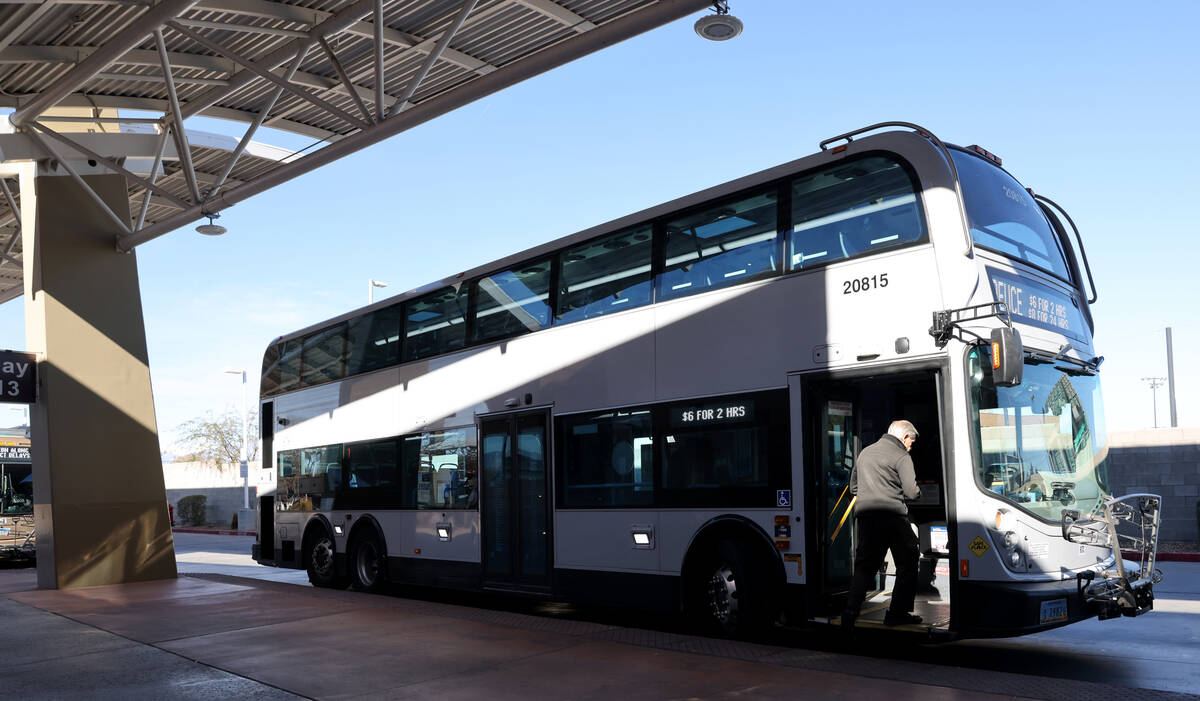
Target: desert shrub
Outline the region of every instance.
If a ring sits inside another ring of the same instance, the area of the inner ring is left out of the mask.
[[[180,521],[185,525],[201,525],[205,523],[206,519],[206,503],[207,497],[204,495],[190,495],[180,499],[177,504],[177,514]]]

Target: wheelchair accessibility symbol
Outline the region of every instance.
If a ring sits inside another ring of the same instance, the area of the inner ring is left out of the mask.
[[[790,508],[792,505],[791,494],[791,490],[777,490],[777,507],[783,508],[785,507]]]

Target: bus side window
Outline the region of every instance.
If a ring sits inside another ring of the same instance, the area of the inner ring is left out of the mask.
[[[596,414],[562,417],[560,425],[563,444],[560,472],[560,504],[567,507],[598,507],[645,506],[653,503],[655,478],[653,424],[650,409],[632,409],[621,411],[607,411]]]
[[[466,340],[465,325],[468,286],[464,284],[457,287],[448,287],[408,302],[405,306],[403,357],[405,362],[463,348]]]
[[[475,289],[471,314],[474,321],[472,341],[485,341],[540,330],[550,325],[550,292],[551,262],[549,258],[488,275],[472,283]]]
[[[753,196],[692,212],[666,221],[665,260],[659,283],[659,299],[675,298],[744,282],[776,273],[777,207],[776,190],[772,189]]]
[[[566,249],[559,254],[560,279],[555,323],[567,323],[645,305],[652,301],[652,228],[649,224],[637,227]]]
[[[400,335],[400,326],[402,319],[402,305],[395,305],[352,320],[348,323],[346,359],[346,375],[350,376],[394,365],[399,362]]]
[[[791,269],[796,270],[878,252],[887,248],[921,240],[926,236],[912,178],[898,162],[882,156],[872,156],[844,163],[799,177],[792,182],[790,252]]]

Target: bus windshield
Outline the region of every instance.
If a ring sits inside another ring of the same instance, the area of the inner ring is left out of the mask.
[[[10,465],[0,465],[0,515],[17,515],[33,513],[32,475],[32,467],[27,465],[14,466]]]
[[[979,245],[1045,270],[1066,281],[1070,280],[1066,261],[1056,235],[1037,203],[1025,188],[1003,169],[971,154],[951,149],[951,154],[959,176],[973,241]]]
[[[1098,377],[1078,375],[1049,363],[1026,363],[1021,385],[1014,387],[996,387],[989,372],[985,369],[980,348],[969,352],[972,421],[975,434],[976,477],[981,488],[997,494],[1048,521],[1060,521],[1063,508],[1087,513],[1108,497],[1107,465],[1108,447]]]

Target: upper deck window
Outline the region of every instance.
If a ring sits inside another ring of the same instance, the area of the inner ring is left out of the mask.
[[[401,305],[395,305],[351,320],[348,327],[347,360],[346,376],[371,371],[399,363]]]
[[[447,287],[406,303],[405,338],[403,350],[404,361],[409,361],[463,348],[465,344],[465,318],[467,295],[467,285],[462,285],[457,288]]]
[[[302,386],[312,386],[344,377],[344,363],[346,324],[343,323],[312,333],[305,337],[302,347],[302,371],[301,382]]]
[[[773,189],[740,200],[709,207],[667,221],[665,227],[665,265],[659,280],[659,299],[669,299],[698,293],[777,273],[777,194]]]
[[[978,245],[1020,260],[1052,273],[1064,280],[1070,279],[1064,255],[1055,233],[1035,200],[1013,177],[1000,168],[976,156],[952,149],[951,154],[958,172],[973,241]]]
[[[652,227],[647,224],[566,249],[559,254],[561,270],[556,315],[556,322],[567,323],[643,305],[652,302]]]
[[[790,252],[791,269],[797,270],[877,252],[924,239],[925,230],[913,179],[897,161],[883,156],[873,156],[845,162],[798,178],[792,182],[792,228]]]
[[[301,339],[297,338],[285,342],[279,362],[279,391],[284,392],[298,389],[300,385]]]
[[[487,275],[474,283],[476,290],[472,309],[474,322],[473,341],[483,341],[547,328],[550,323],[550,304],[549,300],[551,267],[551,260],[547,259]]]
[[[271,343],[264,354],[261,377],[261,392],[264,397],[278,393],[280,388],[281,375],[280,358],[281,344]]]

